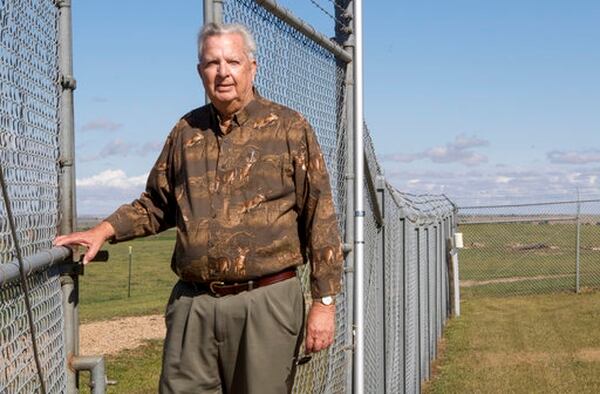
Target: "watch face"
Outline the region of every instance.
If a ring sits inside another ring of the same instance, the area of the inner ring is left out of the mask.
[[[321,302],[325,305],[331,305],[333,302],[333,297],[329,296],[326,296],[321,298]]]

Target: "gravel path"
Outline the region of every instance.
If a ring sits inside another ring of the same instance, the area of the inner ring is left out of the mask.
[[[129,317],[84,324],[80,325],[80,353],[83,355],[92,355],[101,354],[110,355],[115,354],[125,349],[132,349],[141,345],[144,340],[155,339],[163,339],[165,335],[165,327],[163,314],[146,316]]]

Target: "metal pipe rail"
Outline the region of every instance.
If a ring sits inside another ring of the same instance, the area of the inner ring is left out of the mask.
[[[471,206],[461,206],[457,208],[460,210],[474,209],[473,210],[479,209],[500,208],[523,207],[545,206],[560,205],[570,205],[579,203],[583,203],[600,202],[600,199],[587,199],[583,200],[576,200],[562,201],[550,202],[532,203],[510,204],[487,205]]]
[[[70,361],[70,366],[77,371],[90,371],[90,381],[89,385],[91,389],[92,394],[103,394],[106,392],[107,380],[105,370],[105,364],[103,356],[76,356]]]
[[[478,220],[470,221],[465,218],[460,218],[458,225],[465,225],[488,224],[500,224],[523,223],[536,223],[544,221],[545,222],[575,222],[578,218],[577,216],[569,217],[545,217],[539,216],[534,218],[499,218],[496,220],[491,219],[489,220]]]
[[[33,255],[23,258],[24,268],[26,275],[42,270],[46,268],[63,262],[69,260],[72,256],[72,249],[61,246],[37,253]],[[19,261],[15,259],[11,262],[0,265],[0,286],[19,279]]]
[[[352,56],[343,48],[338,44],[322,34],[318,32],[312,27],[301,20],[284,8],[280,6],[273,0],[257,0],[256,3],[263,7],[282,20],[302,33],[315,42],[331,52],[339,59],[347,63],[352,62]]]

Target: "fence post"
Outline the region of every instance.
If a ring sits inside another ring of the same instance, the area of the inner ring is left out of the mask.
[[[381,324],[381,345],[382,355],[380,359],[381,363],[382,377],[381,387],[383,387],[385,393],[391,392],[388,389],[388,366],[389,368],[388,358],[389,348],[387,327],[389,319],[387,312],[387,301],[389,296],[388,289],[386,285],[386,277],[392,273],[387,271],[386,262],[387,258],[386,251],[386,238],[387,228],[385,222],[386,215],[385,208],[385,178],[381,175],[377,173],[375,181],[375,186],[377,203],[380,208],[381,218],[379,244],[378,246],[381,251],[380,259],[375,263],[381,267],[377,270],[379,275],[378,282],[381,287],[378,291],[379,300],[377,309]]]
[[[73,74],[72,47],[72,29],[71,0],[56,0],[55,4],[59,10],[59,42],[58,49],[60,81],[61,90],[59,105],[59,142],[60,148],[59,169],[59,193],[60,197],[59,210],[61,217],[59,225],[59,234],[65,234],[73,232],[76,228],[76,204],[74,154],[74,121],[73,94],[76,84]],[[63,301],[65,350],[67,362],[79,354],[78,277],[77,270],[71,267],[61,277],[61,289]],[[68,393],[74,393],[78,391],[78,373],[67,365],[67,375],[66,389]],[[76,260],[78,256],[72,256]]]
[[[212,0],[213,2],[213,22],[218,23],[223,23],[223,0]]]
[[[210,0],[203,0],[203,23],[206,24],[213,22],[213,2]]]
[[[580,219],[581,203],[580,199],[579,190],[577,190],[577,204],[576,227],[576,293],[580,293]]]
[[[353,393],[360,394],[364,393],[364,341],[365,337],[364,328],[364,234],[363,228],[365,211],[364,206],[364,161],[363,136],[364,130],[363,107],[363,77],[362,73],[363,57],[362,28],[362,0],[353,0],[354,7],[353,20],[355,43],[353,62],[354,80],[354,159],[354,171],[355,175],[354,190],[355,211],[354,216],[355,223],[354,228],[354,262],[355,275],[354,314],[355,329],[354,378]]]
[[[338,59],[338,64],[345,67],[345,77],[343,97],[338,98],[346,104],[343,112],[345,119],[339,119],[346,124],[345,135],[346,155],[345,168],[340,170],[344,171],[344,176],[346,196],[345,203],[345,226],[344,231],[345,235],[344,244],[346,255],[344,278],[346,293],[346,325],[347,329],[345,343],[349,345],[344,356],[346,361],[347,368],[346,383],[346,392],[352,392],[353,380],[354,328],[353,310],[354,306],[354,254],[353,250],[354,236],[354,200],[351,196],[354,190],[354,165],[352,154],[354,147],[353,135],[354,125],[354,85],[353,62],[345,62]],[[354,57],[354,37],[350,29],[338,22],[349,17],[353,14],[353,0],[341,0],[335,10],[336,19],[335,30],[335,41]]]

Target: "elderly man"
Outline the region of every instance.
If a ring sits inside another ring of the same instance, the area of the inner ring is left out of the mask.
[[[315,352],[327,348],[333,341],[335,322],[335,304],[333,298],[340,289],[343,256],[326,167],[314,133],[306,120],[295,111],[260,97],[253,86],[257,65],[254,57],[255,45],[253,38],[243,26],[208,24],[201,30],[198,41],[199,61],[197,68],[211,103],[187,113],[173,128],[149,176],[145,192],[130,204],[124,205],[92,230],[58,237],[55,245],[75,244],[87,246],[84,262],[90,261],[105,241],[119,242],[177,227],[177,241],[170,266],[180,279],[173,289],[166,311],[167,336],[165,340],[160,388],[163,393],[285,393],[291,390],[304,321],[304,302],[296,267],[310,260],[312,269],[311,282],[312,304],[307,318],[305,352]]]

